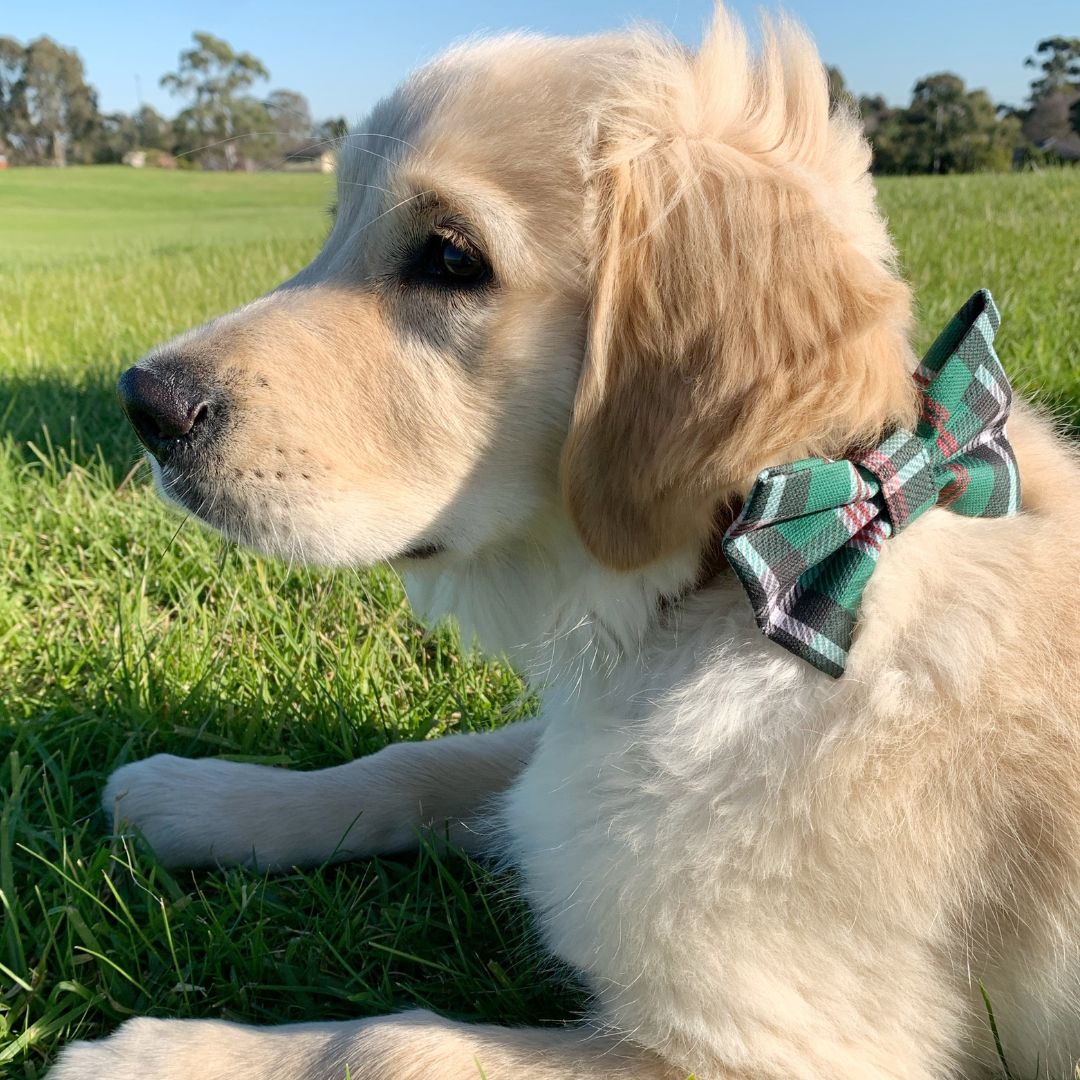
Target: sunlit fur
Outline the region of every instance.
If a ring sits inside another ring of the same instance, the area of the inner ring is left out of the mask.
[[[414,606],[432,619],[449,612],[489,651],[509,653],[543,693],[539,718],[498,732],[397,747],[314,774],[160,756],[119,770],[104,795],[107,812],[134,823],[170,865],[252,862],[265,869],[404,849],[429,824],[475,851],[492,844],[518,866],[546,948],[579,973],[594,994],[589,1025],[574,1030],[474,1028],[421,1013],[341,1024],[259,1029],[209,1022],[133,1021],[104,1043],[78,1045],[63,1055],[54,1080],[217,1077],[334,1080],[476,1077],[554,1080],[935,1080],[1000,1076],[982,991],[989,996],[1014,1077],[1070,1077],[1080,1046],[1080,476],[1075,453],[1022,402],[1009,425],[1025,490],[1021,516],[989,522],[934,509],[889,543],[867,590],[847,674],[836,682],[759,636],[742,590],[725,573],[694,589],[718,508],[743,495],[759,467],[814,452],[842,453],[914,418],[909,294],[874,202],[865,141],[842,108],[829,116],[823,69],[804,35],[785,22],[766,24],[756,57],[723,10],[698,54],[647,31],[570,41],[515,36],[468,44],[435,61],[379,107],[341,150],[337,223],[313,264],[268,297],[157,350],[145,364],[192,356],[230,389],[234,422],[198,475],[159,474],[167,492],[234,537],[273,553],[353,566],[388,559],[402,570]],[[451,219],[473,234],[494,265],[494,288],[448,296],[401,285],[399,254]],[[421,542],[446,548],[424,562],[402,554]]]
[[[866,144],[856,120],[840,112],[827,121],[828,98],[819,63],[808,41],[793,26],[765,27],[765,48],[755,66],[737,25],[721,15],[700,54],[691,61],[675,47],[647,42],[632,70],[621,75],[597,119],[596,152],[587,164],[596,230],[589,250],[593,283],[589,351],[563,461],[568,504],[589,547],[604,561],[629,570],[701,537],[709,529],[718,496],[743,493],[761,466],[808,452],[837,452],[875,437],[885,427],[911,421],[913,407],[908,343],[909,295],[893,271],[890,243],[874,207]],[[637,454],[619,452],[632,442]]]

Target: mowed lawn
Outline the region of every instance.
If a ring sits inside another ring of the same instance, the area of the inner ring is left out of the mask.
[[[576,1015],[584,999],[535,949],[512,882],[458,856],[435,853],[266,877],[242,870],[167,874],[138,844],[113,836],[98,808],[98,792],[112,768],[158,751],[308,768],[340,763],[393,741],[488,728],[524,714],[530,703],[509,667],[465,658],[451,632],[426,633],[412,620],[389,574],[327,573],[284,567],[233,549],[159,505],[112,394],[116,376],[152,344],[259,294],[310,258],[326,228],[332,179],[317,175],[222,175],[101,169],[0,172],[0,932],[0,1076],[38,1078],[64,1041],[101,1035],[131,1015],[214,1016],[256,1022],[363,1016],[420,1004],[466,1018],[516,1022],[557,1021]],[[1080,172],[882,181],[881,196],[919,299],[922,346],[977,286],[990,286],[1004,314],[999,349],[1015,381],[1074,422],[1080,417]]]

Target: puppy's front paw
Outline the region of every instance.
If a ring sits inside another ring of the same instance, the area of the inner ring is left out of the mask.
[[[130,1061],[126,1071],[109,1045],[109,1040],[94,1042],[75,1042],[63,1050],[55,1066],[47,1075],[47,1080],[134,1080],[143,1074],[135,1071],[135,1063]]]
[[[255,847],[259,840],[259,814],[263,802],[248,770],[259,768],[211,759],[186,759],[164,753],[119,768],[110,776],[102,797],[103,811],[119,832],[130,826],[140,833],[167,867],[193,867],[253,863]]]
[[[194,1075],[177,1071],[162,1056],[163,1043],[162,1036],[166,1035],[171,1022],[142,1018],[138,1018],[125,1023],[110,1037],[98,1041],[73,1043],[62,1051],[57,1062],[47,1075],[47,1080],[150,1080],[194,1080]]]

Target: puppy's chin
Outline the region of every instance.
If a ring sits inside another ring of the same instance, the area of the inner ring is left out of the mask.
[[[373,527],[376,515],[360,506],[330,505],[310,492],[298,493],[221,483],[209,475],[161,464],[148,453],[156,491],[165,504],[209,527],[228,541],[265,556],[318,567],[365,569],[383,563],[402,568],[422,564],[429,568],[441,565],[448,551],[445,544],[422,537],[404,537]],[[371,527],[360,532],[356,526],[361,521]]]
[[[300,546],[292,536],[292,531],[274,534],[258,525],[258,516],[242,505],[219,485],[203,476],[160,464],[152,455],[148,454],[157,494],[168,505],[188,517],[192,517],[222,535],[226,540],[268,556],[293,559],[301,557]]]
[[[151,453],[147,453],[146,458],[150,466],[157,495],[169,506],[187,516],[191,515],[204,520],[199,513],[199,507],[205,502],[194,480],[175,470],[162,465]]]

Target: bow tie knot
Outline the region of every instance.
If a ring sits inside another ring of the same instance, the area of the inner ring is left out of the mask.
[[[841,460],[810,458],[763,470],[723,541],[724,552],[751,600],[757,622],[767,636],[835,678],[843,674],[863,592],[885,541],[937,504],[972,517],[999,517],[1019,512],[1020,484],[1014,455],[1004,430],[1011,403],[1011,387],[991,344],[1000,320],[990,293],[983,289],[970,299],[933,344],[914,376],[923,407],[915,432],[896,430],[877,446]]]

